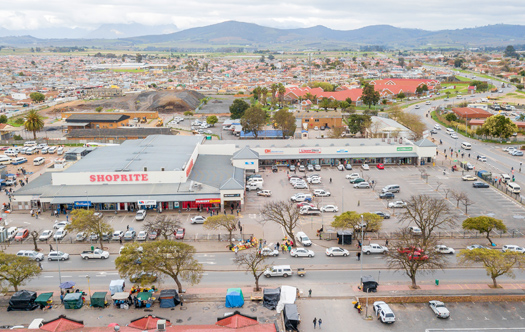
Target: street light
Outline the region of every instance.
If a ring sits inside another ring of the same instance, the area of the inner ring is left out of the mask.
[[[86,200],[87,210],[89,210],[89,204],[90,206],[89,201],[88,193],[86,190],[85,192],[86,196]]]
[[[91,297],[90,286],[90,276],[88,275],[86,275],[87,280],[88,284],[88,289],[89,301],[91,301]]]
[[[361,247],[360,249],[362,253],[362,247],[364,240],[364,233],[363,229],[365,225],[364,224],[364,218],[362,214],[361,217],[361,222],[362,220],[361,227]],[[360,284],[362,285],[363,267],[363,257],[360,257]]]
[[[61,274],[60,265],[60,257],[58,257],[60,251],[59,250],[58,244],[58,240],[59,239],[55,238],[56,244],[56,249],[58,260],[57,260],[59,276],[59,283],[62,284]]]

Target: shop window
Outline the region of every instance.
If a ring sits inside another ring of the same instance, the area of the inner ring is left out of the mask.
[[[309,122],[309,119],[304,119],[304,122],[307,123]]]
[[[319,119],[316,119],[313,121],[318,122],[319,122]]]

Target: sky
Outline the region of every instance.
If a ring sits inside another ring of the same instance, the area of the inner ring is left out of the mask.
[[[469,28],[501,23],[510,24],[523,24],[525,16],[525,2],[521,0],[339,0],[267,0],[261,1],[231,0],[47,0],[2,0],[0,8],[0,27],[12,30],[29,30],[60,27],[94,29],[105,23],[140,23],[146,25],[175,24],[180,30],[233,20],[278,28],[296,28],[320,25],[339,30],[351,30],[371,25],[386,24],[402,28],[413,28],[431,30]]]

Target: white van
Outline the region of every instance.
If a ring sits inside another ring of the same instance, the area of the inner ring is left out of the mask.
[[[466,142],[462,142],[461,145],[462,148],[466,150],[471,150],[472,146],[470,143]]]
[[[37,146],[37,142],[35,141],[27,141],[24,143],[24,147],[33,147]]]
[[[296,240],[301,243],[304,247],[311,246],[312,244],[312,243],[308,236],[303,232],[298,232],[296,235]]]
[[[22,164],[28,161],[27,160],[25,157],[18,157],[14,159],[13,158],[12,163],[13,165],[17,165]]]
[[[507,183],[507,191],[508,189],[511,193],[518,194],[521,192],[521,188],[518,184],[511,182],[509,183]]]
[[[251,182],[246,185],[246,190],[249,191],[258,190],[262,190],[262,183],[258,182]]]
[[[448,128],[446,129],[446,133],[450,135],[454,133],[456,131],[452,130],[454,129]]]
[[[13,157],[17,157],[18,153],[19,153],[17,149],[9,149],[5,151],[5,155],[8,156]]]
[[[5,155],[0,155],[0,165],[8,165],[12,163],[12,159]]]
[[[8,240],[13,240],[16,235],[18,231],[18,227],[9,227],[7,231],[7,236]]]
[[[40,151],[35,147],[30,147],[26,149],[25,152],[26,155],[32,155],[37,153]]]
[[[57,152],[58,155],[62,155],[64,152],[64,148],[62,147],[58,147]]]
[[[250,178],[247,183],[248,185],[253,184],[260,184],[262,186],[264,181],[263,180],[262,178]]]
[[[34,166],[38,166],[44,164],[45,162],[45,158],[43,157],[38,157],[33,160],[33,164]]]

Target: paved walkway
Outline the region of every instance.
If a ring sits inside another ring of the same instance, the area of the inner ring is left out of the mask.
[[[452,284],[440,283],[439,286],[435,285],[427,284],[419,284],[420,290],[427,291],[445,291],[449,290],[460,291],[485,290],[495,290],[494,288],[490,288],[491,284],[487,283],[481,284]],[[382,294],[388,292],[415,292],[411,289],[409,284],[405,285],[379,285],[377,294]],[[497,283],[503,290],[525,290],[525,283]],[[361,291],[356,284],[352,289],[358,295]],[[406,295],[407,293],[402,294],[394,294],[397,295]]]

